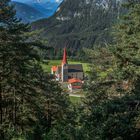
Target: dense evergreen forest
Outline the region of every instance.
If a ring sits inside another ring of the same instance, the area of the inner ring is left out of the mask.
[[[51,79],[50,75],[42,69],[41,64],[43,60],[40,54],[48,49],[43,42],[36,37],[33,40],[33,34],[28,24],[23,24],[20,20],[16,18],[16,12],[13,5],[11,5],[10,0],[2,0],[0,3],[0,140],[17,140],[21,139],[26,140],[139,140],[140,136],[140,4],[139,0],[129,0],[122,5],[123,9],[127,11],[127,12],[118,22],[114,28],[113,37],[113,44],[108,45],[105,47],[97,47],[86,49],[85,54],[88,59],[91,68],[88,79],[83,86],[85,95],[80,104],[75,105],[70,102],[69,97],[65,91],[61,88],[60,84]]]

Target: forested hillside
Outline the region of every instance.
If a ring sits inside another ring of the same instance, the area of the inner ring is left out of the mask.
[[[104,45],[107,43],[112,42],[112,36],[110,33],[112,30],[112,25],[117,22],[117,21],[121,15],[122,11],[121,4],[122,1],[114,0],[74,0],[76,1],[70,0],[65,0],[60,6],[60,7],[56,14],[52,17],[48,19],[45,19],[32,23],[32,26],[33,30],[41,30],[40,36],[47,39],[50,45],[54,47],[64,47],[66,42],[67,42],[68,46],[71,48],[75,49],[85,47],[91,47],[94,45]]]

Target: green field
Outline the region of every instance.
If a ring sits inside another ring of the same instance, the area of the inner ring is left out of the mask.
[[[77,104],[81,103],[81,97],[78,97],[70,96],[70,100],[73,104]]]
[[[50,73],[51,72],[51,68],[53,66],[61,65],[61,62],[62,60],[49,60],[49,61],[47,61],[47,63],[44,63],[42,65],[43,68],[45,71]],[[84,71],[86,74],[89,71],[90,68],[89,68],[89,64],[88,63],[83,63],[78,61],[70,61],[69,59],[68,62],[69,64],[82,64],[83,66]],[[47,63],[48,63],[48,64]]]

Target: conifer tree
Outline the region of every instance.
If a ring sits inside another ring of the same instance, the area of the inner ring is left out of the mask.
[[[140,24],[139,19],[140,21],[140,17],[139,15],[140,11],[139,9],[140,5],[139,1],[135,0],[133,1],[129,0],[131,1],[123,5],[129,10],[129,13],[126,15],[124,17],[122,21],[123,22],[118,25],[118,29],[119,29],[116,36],[117,40],[118,44],[117,42],[114,52],[114,55],[116,59],[117,73],[118,73],[117,77],[125,81],[129,84],[130,90],[132,90],[133,82],[138,79],[138,78],[140,74],[139,71],[140,73],[140,40]],[[132,83],[132,87],[131,85]]]
[[[29,25],[23,23],[15,17],[16,12],[15,12],[14,7],[10,2],[10,0],[2,0],[0,3],[0,139],[9,139],[23,135],[29,139],[29,136],[37,135],[36,131],[43,129],[38,135],[40,140],[42,138],[42,134],[47,133],[50,129],[56,120],[62,118],[63,114],[67,105],[67,101],[60,88],[58,84],[53,82],[49,77],[48,74],[44,73],[39,63],[40,59],[39,55],[38,55],[36,47],[43,45],[38,42],[31,42],[29,38],[25,33],[30,31]],[[33,139],[37,139],[35,136]]]
[[[130,1],[123,5],[128,9],[128,14],[123,18],[118,26],[118,30],[116,34],[116,38],[117,44],[110,50],[113,50],[112,54],[113,62],[112,66],[113,70],[111,77],[111,81],[104,79],[101,81],[93,79],[89,86],[87,86],[87,96],[85,102],[84,114],[81,118],[81,122],[83,122],[83,128],[86,132],[84,136],[86,140],[87,139],[92,139],[93,137],[98,140],[99,139],[108,139],[113,140],[111,139],[135,140],[139,139],[140,135],[140,117],[139,119],[140,113],[139,109],[140,95],[140,38],[139,40],[140,34],[140,2],[136,0]],[[103,60],[106,59],[102,57]],[[106,78],[110,78],[107,76]]]

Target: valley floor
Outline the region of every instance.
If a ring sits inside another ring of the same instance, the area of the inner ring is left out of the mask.
[[[71,93],[68,89],[68,83],[61,83],[62,87],[62,88],[66,94],[69,94],[70,99],[72,103],[76,104],[81,102],[81,98],[84,97],[83,91],[81,89],[79,90],[73,90]],[[56,65],[60,65],[62,60],[49,60],[47,61],[43,61],[46,62],[42,64],[42,66],[44,70],[45,71],[49,73],[51,72],[51,67]],[[90,68],[89,69],[89,65],[88,63],[84,63],[79,61],[74,61],[68,60],[68,63],[71,64],[78,64],[76,63],[84,65],[83,66],[83,67],[85,74],[87,74]]]

